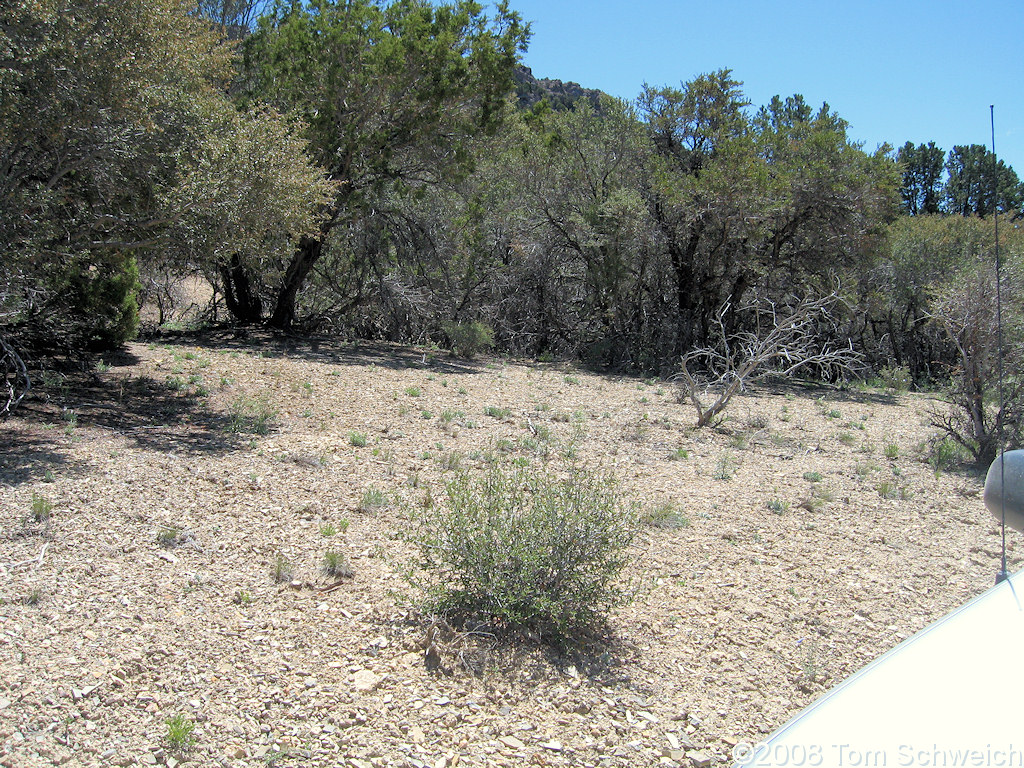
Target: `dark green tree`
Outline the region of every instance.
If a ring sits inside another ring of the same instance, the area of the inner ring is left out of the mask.
[[[681,351],[710,345],[712,327],[723,305],[731,307],[722,320],[728,334],[741,330],[745,300],[788,292],[813,296],[828,290],[832,279],[870,256],[877,246],[881,225],[894,207],[896,165],[881,151],[869,156],[847,138],[845,122],[825,105],[815,113],[800,96],[777,98],[750,117],[738,82],[726,71],[702,76],[678,89],[647,89],[640,101],[655,151],[648,167],[648,201],[662,234],[673,278],[678,332],[674,346]]]
[[[188,17],[186,4],[173,0],[135,1],[44,0],[36,3],[5,3],[0,31],[0,251],[0,332],[4,324],[25,343],[62,343],[77,347],[121,343],[135,328],[136,255],[158,243],[167,214],[158,201],[158,190],[174,181],[176,161],[195,142],[197,110],[185,95],[208,91],[211,81],[225,73],[224,62],[202,24]]]
[[[982,145],[975,144],[964,146],[955,146],[949,153],[946,163],[948,175],[945,192],[947,212],[964,216],[973,215],[985,216],[997,210],[1001,211],[1016,210],[1020,208],[1022,200],[1022,185],[1014,170],[996,157],[989,149]]]
[[[369,196],[388,186],[396,190],[411,189],[463,177],[472,167],[471,138],[498,128],[506,94],[512,89],[515,64],[528,39],[528,26],[502,1],[491,19],[480,4],[467,0],[439,8],[424,0],[398,0],[386,6],[369,0],[316,0],[306,3],[282,3],[262,20],[246,45],[246,86],[251,96],[268,100],[279,109],[298,112],[309,125],[308,134],[314,158],[326,168],[337,189],[334,199],[320,211],[319,232],[301,238],[277,288],[270,324],[279,328],[290,328],[296,317],[296,300],[310,272],[322,256],[327,235],[337,226],[358,219]]]
[[[908,142],[897,152],[897,160],[902,172],[902,183],[900,191],[902,211],[910,215],[939,213],[943,198],[943,180],[945,169],[945,153],[932,142],[915,146],[912,142]]]

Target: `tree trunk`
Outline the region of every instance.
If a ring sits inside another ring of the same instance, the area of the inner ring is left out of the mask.
[[[258,323],[262,318],[263,307],[261,299],[253,290],[249,276],[237,255],[233,255],[229,263],[221,264],[219,268],[224,285],[224,292],[227,308],[235,319],[244,323]]]
[[[289,330],[294,323],[296,316],[296,302],[297,296],[311,270],[322,254],[325,234],[315,237],[305,236],[300,240],[283,279],[281,288],[277,298],[274,311],[268,323],[270,327],[282,330]]]
[[[314,265],[321,257],[328,234],[338,223],[340,213],[345,209],[349,194],[343,194],[323,210],[323,219],[317,234],[304,236],[300,239],[284,276],[268,326],[280,330],[290,330],[296,318],[296,299]]]

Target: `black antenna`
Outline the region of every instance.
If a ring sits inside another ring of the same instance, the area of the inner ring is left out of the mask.
[[[1005,457],[1004,415],[1005,407],[1003,388],[1004,381],[1003,366],[1003,348],[1001,302],[1001,260],[999,248],[998,218],[999,206],[999,190],[997,180],[998,167],[996,154],[994,120],[994,105],[990,105],[990,115],[993,171],[992,176],[996,272],[997,324],[998,395],[999,405],[997,420],[997,427],[999,446],[1001,514],[1001,564],[996,576],[996,585],[1008,578],[1006,556],[1005,469]]]

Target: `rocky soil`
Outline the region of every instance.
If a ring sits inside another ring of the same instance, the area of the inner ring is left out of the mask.
[[[938,472],[927,462],[933,433],[927,413],[938,404],[927,396],[790,386],[744,394],[719,430],[689,430],[693,415],[667,382],[595,374],[555,364],[457,360],[433,350],[226,337],[135,346],[84,377],[53,374],[16,417],[0,426],[0,766],[316,766],[711,765],[726,761],[737,740],[756,741],[844,677],[991,584],[998,564],[998,530],[980,500],[981,477],[967,469]],[[649,512],[628,577],[642,588],[636,601],[612,615],[607,634],[561,652],[523,639],[499,646],[440,628],[435,669],[423,651],[429,621],[409,607],[400,570],[412,554],[399,538],[403,504],[441,490],[446,474],[497,460],[557,465],[571,456],[620,479],[623,492]],[[322,566],[329,550],[348,562],[351,577],[327,576]]]

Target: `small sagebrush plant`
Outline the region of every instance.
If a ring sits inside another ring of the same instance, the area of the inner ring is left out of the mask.
[[[494,344],[493,329],[487,324],[477,321],[472,322],[446,323],[442,327],[450,343],[450,348],[458,357],[471,358],[492,348]]]
[[[350,578],[354,576],[354,572],[348,560],[343,553],[333,550],[329,550],[325,552],[323,560],[323,572],[330,577],[339,578]]]
[[[259,435],[265,435],[275,428],[279,411],[270,401],[268,396],[250,397],[242,394],[232,402],[228,414],[228,431],[235,433],[251,433]]]
[[[372,513],[380,510],[387,506],[388,502],[386,496],[381,490],[371,487],[366,489],[362,495],[357,507],[358,511],[364,513]]]
[[[409,513],[414,524],[407,537],[419,550],[419,559],[406,578],[424,592],[424,609],[460,625],[471,619],[486,622],[497,632],[526,628],[548,639],[563,639],[599,621],[609,608],[625,603],[632,594],[618,577],[630,559],[629,548],[639,527],[636,507],[623,503],[612,480],[574,468],[563,478],[544,471],[494,464],[480,478],[461,472],[446,484],[446,499],[434,499]]]
[[[174,751],[183,751],[194,745],[196,741],[194,734],[195,723],[182,714],[178,714],[166,720],[167,730],[165,738],[169,748]]]
[[[285,558],[283,554],[278,553],[275,558],[271,571],[271,576],[276,583],[281,583],[291,581],[294,572],[292,564]]]
[[[53,507],[53,503],[45,497],[33,493],[32,497],[30,518],[33,522],[45,524],[49,522]]]

